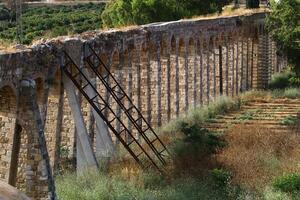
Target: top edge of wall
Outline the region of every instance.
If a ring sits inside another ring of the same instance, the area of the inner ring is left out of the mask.
[[[231,20],[247,18],[252,19],[257,19],[264,18],[268,11],[260,11],[260,12],[229,16],[218,16],[199,18],[187,19],[183,19],[175,21],[163,22],[157,22],[149,24],[138,26],[130,26],[116,29],[100,30],[88,31],[80,34],[76,34],[67,36],[60,36],[55,38],[47,39],[42,39],[36,42],[30,46],[20,45],[16,45],[6,49],[2,50],[0,48],[0,55],[20,53],[25,53],[31,51],[35,49],[47,48],[54,45],[64,44],[73,41],[77,41],[82,42],[86,41],[93,40],[100,37],[107,37],[117,34],[121,35],[130,33],[135,34],[144,32],[148,32],[165,31],[172,28],[172,29],[181,28],[187,26],[198,26],[202,24],[205,26],[205,24],[213,22],[213,21],[217,24],[224,24]]]

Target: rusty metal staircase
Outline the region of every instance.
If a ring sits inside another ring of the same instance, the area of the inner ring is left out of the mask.
[[[65,51],[66,60],[63,69],[65,73],[72,81],[77,88],[104,121],[111,131],[140,166],[144,169],[152,168],[162,172],[167,158],[170,155],[166,147],[150,125],[145,119],[140,111],[125,92],[109,69],[100,58],[94,50],[94,49],[88,46],[91,54],[84,58],[84,66],[79,67]],[[83,68],[85,68],[99,79],[110,96],[114,104],[119,109],[113,108],[111,103],[107,102],[107,97],[93,85],[89,79],[83,71]],[[95,95],[93,96],[89,96],[86,91],[87,87],[91,87]],[[134,136],[134,135],[138,135],[139,139]],[[80,79],[84,83],[82,85]],[[129,140],[125,138],[130,138]]]

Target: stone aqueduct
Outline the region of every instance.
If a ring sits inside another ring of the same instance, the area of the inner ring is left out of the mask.
[[[163,23],[157,23],[123,30],[95,31],[76,36],[53,39],[46,42],[37,44],[27,49],[0,53],[0,179],[25,190],[27,194],[35,199],[44,199],[47,195],[47,178],[37,139],[39,130],[44,128],[51,165],[55,170],[61,163],[62,150],[69,152],[69,157],[75,152],[74,143],[75,127],[68,101],[63,87],[61,65],[65,59],[62,50],[66,51],[78,64],[85,55],[85,43],[91,44],[120,82],[125,90],[142,112],[148,121],[155,127],[162,125],[193,107],[211,102],[220,95],[234,96],[243,91],[254,88],[264,88],[273,73],[282,70],[286,63],[286,58],[276,53],[276,47],[265,29],[265,12],[247,15],[215,18],[209,19],[197,19]],[[84,98],[79,96],[83,115],[89,134],[93,132],[94,121],[91,115],[91,109]],[[100,83],[96,86],[102,88]],[[38,124],[45,124],[44,127]],[[105,93],[104,89],[100,90]]]

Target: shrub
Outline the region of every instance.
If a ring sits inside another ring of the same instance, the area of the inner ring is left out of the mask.
[[[293,87],[300,87],[300,77],[299,76],[296,76],[289,78],[288,82],[289,80],[289,85]]]
[[[229,173],[227,170],[221,169],[213,169],[212,171],[211,169],[211,174],[212,178],[218,188],[219,187],[223,188],[227,186],[228,186],[229,183],[231,179],[230,171]]]
[[[273,187],[277,190],[284,192],[292,193],[296,192],[300,192],[300,174],[298,173],[289,173],[291,174],[286,174],[282,176],[276,177],[272,184]]]
[[[295,74],[289,71],[284,71],[286,72],[278,73],[274,74],[271,79],[271,81],[269,83],[269,88],[272,89],[282,89],[286,88],[290,86],[289,81],[289,79],[295,76]]]
[[[207,156],[215,152],[219,148],[223,146],[224,146],[224,144],[219,137],[205,129],[206,128],[201,128],[200,126],[195,124],[191,125],[185,122],[180,122],[179,128],[178,132],[179,131],[184,134],[184,138],[179,140],[176,140],[171,146],[172,151],[175,158],[182,158],[186,157],[190,158],[195,157]]]

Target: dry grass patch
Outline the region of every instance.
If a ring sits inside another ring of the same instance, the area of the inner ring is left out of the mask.
[[[257,126],[250,127],[246,127],[243,125],[237,125],[231,129],[225,137],[228,146],[225,148],[216,156],[218,161],[226,168],[230,169],[233,173],[233,183],[242,185],[250,189],[258,189],[269,183],[275,177],[287,172],[300,172],[300,134],[299,129],[293,129],[293,131],[287,132],[273,132],[272,130]]]

